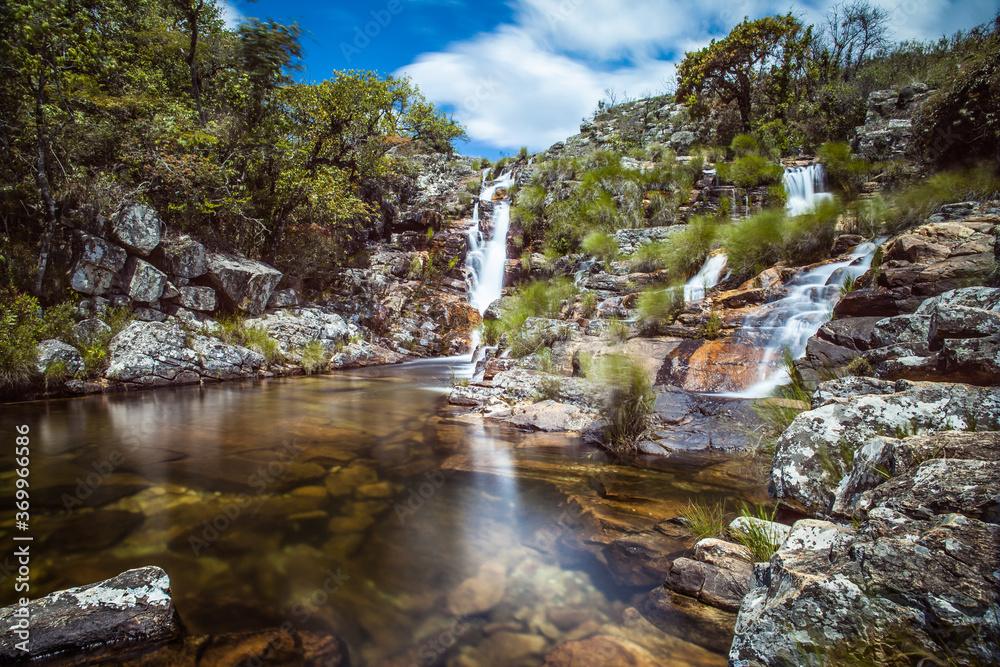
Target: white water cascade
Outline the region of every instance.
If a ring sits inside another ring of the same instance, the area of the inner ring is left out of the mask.
[[[684,300],[687,302],[703,298],[710,289],[719,283],[727,266],[727,255],[720,251],[708,256],[698,273],[684,285]]]
[[[815,207],[818,202],[832,198],[832,194],[826,191],[826,172],[821,164],[814,164],[803,167],[791,167],[784,169],[783,184],[788,196],[786,210],[789,216],[800,215],[809,211]]]
[[[869,269],[875,250],[882,239],[858,245],[846,260],[828,263],[798,274],[787,283],[788,293],[784,298],[765,305],[746,318],[739,335],[752,345],[764,348],[765,352],[759,366],[757,382],[743,391],[727,395],[751,398],[767,397],[777,387],[791,381],[785,368],[774,370],[774,364],[786,349],[794,360],[804,356],[807,342],[832,316],[833,309],[840,297],[840,289],[846,278],[857,278]]]
[[[499,188],[510,188],[515,182],[510,172],[503,172],[498,179],[487,184],[484,180],[479,199],[475,206],[473,222],[468,234],[468,249],[466,265],[470,272],[471,282],[468,301],[483,315],[490,304],[501,297],[502,293],[506,260],[506,243],[510,220],[510,203],[506,201],[493,202],[493,196]],[[493,206],[491,218],[492,226],[492,234],[488,240],[480,227],[480,202],[492,202]]]

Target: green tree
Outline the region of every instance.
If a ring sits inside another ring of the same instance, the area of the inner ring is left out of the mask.
[[[725,104],[735,103],[739,111],[744,130],[750,130],[754,118],[753,103],[756,94],[766,81],[769,88],[766,95],[771,103],[786,104],[792,92],[792,79],[803,72],[807,65],[812,37],[811,27],[805,29],[798,19],[789,15],[766,17],[752,21],[746,18],[725,37],[698,51],[688,52],[678,68],[676,100],[695,105],[714,98]]]

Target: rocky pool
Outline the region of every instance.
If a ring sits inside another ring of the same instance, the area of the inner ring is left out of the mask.
[[[747,462],[731,456],[683,455],[661,461],[655,470],[621,465],[572,437],[516,431],[482,422],[446,405],[454,361],[442,360],[308,377],[178,388],[4,405],[0,410],[0,432],[13,443],[15,425],[29,424],[32,437],[31,483],[33,552],[31,597],[108,578],[130,568],[158,564],[170,574],[176,607],[189,634],[215,634],[261,630],[289,624],[297,630],[338,635],[349,645],[354,665],[521,665],[560,664],[556,647],[565,644],[658,665],[724,665],[734,617],[664,591],[660,584],[670,560],[694,542],[677,519],[691,498],[762,501],[765,489]],[[14,498],[13,448],[0,452],[0,497]],[[11,501],[0,506],[0,535],[9,554],[16,521]],[[0,589],[0,606],[14,603],[17,595],[9,578]]]

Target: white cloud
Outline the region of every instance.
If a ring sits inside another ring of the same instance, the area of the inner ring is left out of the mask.
[[[631,96],[664,90],[685,50],[700,48],[742,20],[791,11],[808,23],[819,23],[836,0],[702,0],[696,4],[675,0],[513,0],[513,22],[448,46],[442,51],[424,54],[397,73],[411,76],[427,96],[437,104],[454,106],[457,120],[465,124],[472,139],[497,148],[511,149],[524,144],[536,151],[577,132],[580,119],[592,111],[608,86]],[[995,0],[873,0],[893,10],[894,39],[932,39],[989,19],[996,13]]]
[[[226,28],[231,29],[235,29],[242,23],[246,21],[247,17],[237,8],[236,4],[239,4],[238,0],[215,0]]]

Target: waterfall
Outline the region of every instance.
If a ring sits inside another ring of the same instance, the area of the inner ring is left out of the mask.
[[[514,182],[510,172],[504,172],[499,178],[488,185],[484,182],[480,195],[480,201],[475,204],[473,223],[469,231],[466,265],[469,270],[471,285],[469,293],[469,302],[483,315],[490,304],[501,297],[502,293],[506,260],[506,242],[510,219],[510,202],[500,201],[494,203],[491,217],[492,227],[492,235],[488,239],[480,227],[480,202],[490,202],[498,189],[511,187]]]
[[[788,196],[786,210],[789,216],[801,215],[814,208],[818,202],[833,197],[826,190],[826,172],[822,165],[818,163],[803,167],[791,167],[784,169],[783,184]]]
[[[709,289],[718,284],[727,265],[727,256],[722,252],[717,252],[708,256],[698,273],[684,285],[684,300],[687,302],[703,298]]]
[[[857,278],[868,270],[876,248],[882,239],[858,245],[846,260],[828,263],[800,273],[787,283],[788,293],[784,298],[765,305],[746,318],[739,335],[753,345],[766,348],[759,366],[757,382],[745,390],[730,395],[753,398],[766,397],[777,387],[790,381],[787,371],[783,368],[770,374],[774,363],[786,349],[794,360],[803,356],[809,339],[831,318],[833,309],[840,297],[840,288],[846,278]]]

